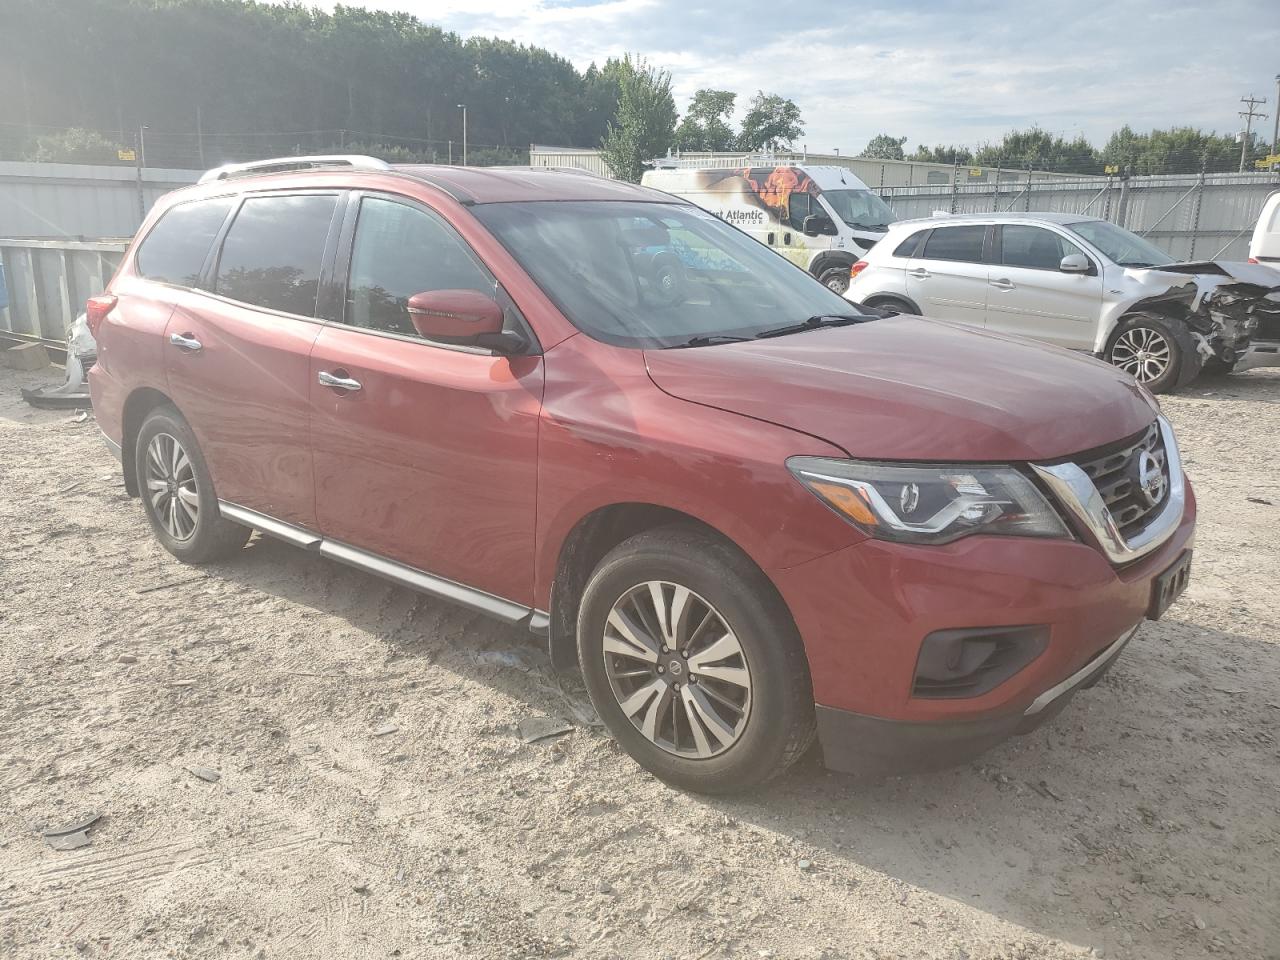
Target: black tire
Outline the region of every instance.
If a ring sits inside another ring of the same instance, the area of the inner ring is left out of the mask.
[[[1226,376],[1232,373],[1234,369],[1236,361],[1227,362],[1217,357],[1205,361],[1201,369],[1200,374],[1200,378],[1211,377],[1221,377]]]
[[[881,310],[910,315],[919,315],[918,309],[912,304],[903,299],[888,295],[869,297],[862,305],[875,310]]]
[[[1132,375],[1149,390],[1156,394],[1171,392],[1187,384],[1200,373],[1203,360],[1196,348],[1195,338],[1185,326],[1157,315],[1147,314],[1133,314],[1121,320],[1108,345],[1106,359]],[[1154,338],[1158,351],[1167,352],[1168,361],[1157,376],[1146,373],[1149,368],[1132,360],[1131,342],[1133,338]]]
[[[783,772],[810,748],[815,732],[814,706],[807,660],[797,631],[785,606],[763,574],[734,547],[690,526],[672,525],[641,533],[621,543],[601,561],[584,589],[577,626],[579,660],[592,704],[613,735],[636,762],[662,780],[688,790],[707,793],[729,793],[754,787]],[[614,606],[633,589],[652,580],[681,585],[712,606],[738,641],[750,675],[750,706],[736,740],[722,752],[704,759],[677,755],[648,738],[624,713],[605,666],[605,628]]]
[[[842,296],[848,291],[850,283],[850,270],[849,266],[828,268],[822,271],[818,280],[834,292]]]
[[[135,442],[135,469],[144,510],[154,534],[163,547],[180,561],[191,564],[203,564],[227,558],[242,549],[252,533],[250,529],[220,517],[212,480],[193,432],[176,408],[167,405],[156,408],[148,415],[141,426]],[[175,511],[183,508],[174,485],[164,491],[154,491],[148,485],[154,474],[149,473],[148,459],[151,455],[153,439],[166,448],[169,440],[175,441],[189,465],[178,472],[179,484],[189,493],[194,492],[195,519],[191,521],[189,510],[183,512],[183,519],[190,523],[190,533],[184,537],[169,529],[176,522],[162,517],[171,502]]]

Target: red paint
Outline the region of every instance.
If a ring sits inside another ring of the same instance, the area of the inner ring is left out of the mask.
[[[123,406],[143,388],[169,396],[195,428],[221,497],[528,606],[548,610],[562,545],[577,523],[597,508],[628,502],[662,506],[695,517],[738,545],[771,578],[794,616],[808,653],[818,703],[888,718],[927,720],[1016,712],[1142,618],[1153,580],[1191,541],[1196,515],[1192,497],[1175,537],[1137,564],[1117,570],[1093,546],[1077,541],[974,536],[940,547],[905,546],[868,539],[821,504],[788,473],[783,462],[794,455],[937,461],[1013,462],[1062,458],[1133,434],[1151,422],[1155,412],[1130,379],[1105,364],[1084,363],[1048,348],[907,317],[750,343],[650,352],[621,349],[581,336],[466,207],[470,200],[656,199],[651,191],[586,176],[495,170],[405,168],[394,173],[296,172],[197,187],[161,201],[147,225],[175,200],[252,190],[337,188],[387,192],[426,203],[451,222],[510,295],[537,336],[542,355],[506,358],[280,315],[140,280],[129,254],[109,289],[116,303],[100,312],[98,365],[89,373],[97,417],[108,437],[124,444]],[[986,695],[966,700],[914,700],[909,692],[920,639],[937,628],[1049,623],[1050,647],[1031,665]],[[360,382],[356,392],[319,385],[321,371]],[[172,332],[200,339],[203,350],[187,354],[167,342]]]

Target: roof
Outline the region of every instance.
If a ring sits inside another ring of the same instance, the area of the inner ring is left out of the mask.
[[[528,201],[621,200],[672,203],[681,201],[667,194],[622,181],[607,179],[584,171],[566,168],[494,167],[466,167],[442,165],[395,165],[394,172],[421,180],[446,191],[463,203],[482,203]]]
[[[1032,212],[1002,212],[959,214],[945,214],[934,216],[909,219],[895,222],[895,227],[905,224],[964,222],[1005,222],[1036,221],[1063,224],[1070,224],[1100,219],[1094,216],[1068,213],[1030,211]]]

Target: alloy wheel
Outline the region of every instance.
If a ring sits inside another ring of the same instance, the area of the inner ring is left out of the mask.
[[[170,536],[179,541],[189,540],[195,533],[199,515],[199,502],[198,487],[192,463],[179,441],[168,433],[157,433],[150,441],[147,448],[145,479],[146,492],[156,518]]]
[[[1149,383],[1161,377],[1170,367],[1172,351],[1169,342],[1159,331],[1146,327],[1134,327],[1121,334],[1112,347],[1112,362],[1140,382]]]
[[[649,741],[668,753],[691,759],[707,759],[727,751],[744,733],[751,709],[752,680],[745,652],[723,616],[706,600],[686,587],[666,581],[649,581],[628,589],[615,603],[607,618],[603,640],[604,662],[611,689],[624,714]]]

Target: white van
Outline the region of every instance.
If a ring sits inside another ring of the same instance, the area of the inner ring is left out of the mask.
[[[1280,191],[1275,191],[1265,200],[1249,246],[1249,262],[1266,264],[1280,269]]]
[[[642,184],[686,199],[750,234],[805,269],[840,295],[848,289],[851,266],[885,234],[889,224],[897,219],[885,202],[845,167],[764,160],[745,160],[744,166],[729,168],[707,167],[693,161],[659,160],[655,169],[643,173]]]

